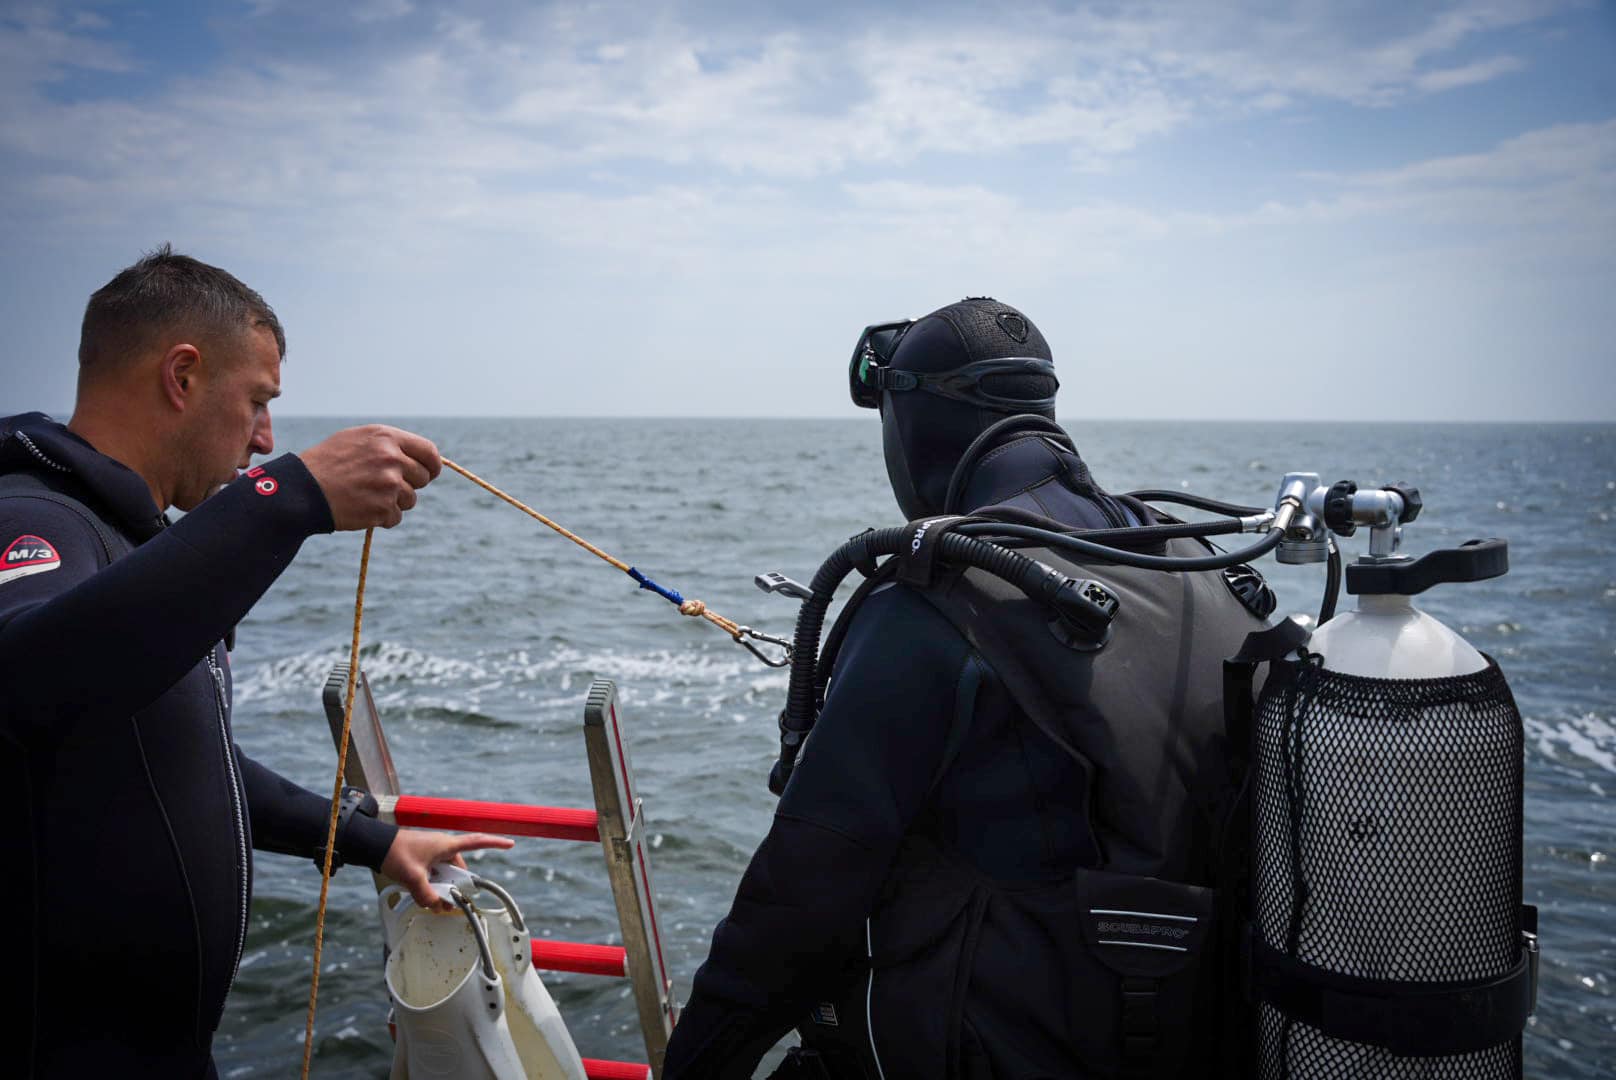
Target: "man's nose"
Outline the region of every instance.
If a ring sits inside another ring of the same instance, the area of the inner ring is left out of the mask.
[[[271,416],[267,407],[255,423],[249,449],[251,453],[259,455],[266,455],[272,452],[274,445]]]

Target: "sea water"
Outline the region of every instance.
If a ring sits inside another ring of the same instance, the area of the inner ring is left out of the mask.
[[[366,605],[363,654],[403,787],[409,793],[574,806],[592,805],[581,727],[585,692],[596,677],[617,683],[647,817],[654,878],[668,961],[681,999],[774,808],[765,785],[787,682],[704,620],[687,618],[607,565],[447,471],[397,529],[376,534]],[[1427,508],[1404,535],[1410,554],[1495,535],[1510,541],[1511,570],[1503,579],[1437,588],[1418,603],[1502,664],[1526,719],[1525,896],[1542,910],[1542,989],[1525,1041],[1527,1077],[1607,1077],[1616,1064],[1616,704],[1616,426],[1403,425],[1069,422],[1082,454],[1107,489],[1172,488],[1250,504],[1268,504],[1286,470],[1369,485],[1406,479],[1421,488]],[[837,543],[867,526],[897,524],[873,416],[842,420],[407,420],[451,457],[656,579],[736,621],[789,637],[797,603],[755,590],[752,575],[774,569],[805,582]],[[317,791],[329,792],[335,758],[319,695],[333,663],[346,659],[361,538],[316,536],[240,627],[234,655],[237,739],[246,753]],[[222,1077],[295,1075],[301,1056],[319,879],[310,862],[260,853],[247,949],[214,1049]],[[333,880],[320,985],[315,1074],[325,1078],[385,1076],[391,1059],[374,892],[368,873],[349,867]],[[523,838],[512,851],[472,859],[474,868],[514,892],[538,938],[617,942],[617,922],[598,846]],[[550,973],[545,978],[584,1056],[645,1060],[634,1008],[624,980]],[[1317,612],[1323,568],[1278,566],[1270,557],[1257,564],[1279,591],[1282,612]],[[349,421],[307,418],[279,423],[280,449],[303,449]],[[1363,532],[1345,544],[1350,559],[1366,544]]]

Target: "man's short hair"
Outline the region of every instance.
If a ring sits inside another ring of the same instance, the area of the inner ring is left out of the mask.
[[[166,243],[117,275],[89,298],[82,323],[79,350],[80,378],[111,370],[125,360],[158,343],[159,336],[175,335],[212,341],[225,340],[249,328],[269,328],[283,359],[286,351],[285,335],[277,317],[261,295],[222,269],[177,253]]]

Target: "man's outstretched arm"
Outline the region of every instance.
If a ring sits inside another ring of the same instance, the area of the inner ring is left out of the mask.
[[[284,455],[263,466],[263,476],[241,478],[218,491],[181,520],[106,568],[97,568],[92,530],[64,507],[25,496],[0,499],[0,529],[40,534],[65,548],[60,570],[5,582],[0,588],[0,685],[7,686],[6,728],[20,738],[48,735],[49,717],[64,714],[121,718],[139,710],[167,690],[237,624],[289,564],[307,537],[316,533],[396,524],[442,466],[435,446],[420,436],[375,425],[337,433],[302,456]],[[93,657],[94,678],[38,678],[42,658]],[[268,495],[260,481],[274,480]]]
[[[481,849],[510,849],[515,842],[508,838],[479,833],[450,833],[403,828],[360,814],[352,814],[338,833],[337,850],[343,861],[372,869],[405,886],[420,905],[444,911],[451,907],[429,888],[427,873],[433,862],[452,862],[463,867],[462,852]],[[254,847],[312,858],[325,841],[330,819],[330,801],[292,782],[243,754],[239,748],[235,749],[249,809]]]

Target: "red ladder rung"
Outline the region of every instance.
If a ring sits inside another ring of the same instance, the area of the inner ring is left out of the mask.
[[[588,1080],[650,1080],[652,1075],[649,1065],[584,1058],[582,1061]]]
[[[397,825],[464,831],[482,831],[508,835],[599,842],[598,818],[595,810],[550,807],[409,795],[400,795],[390,808]]]
[[[627,977],[626,950],[621,946],[601,945],[534,939],[531,943],[533,964],[541,970],[570,972],[617,977]]]

